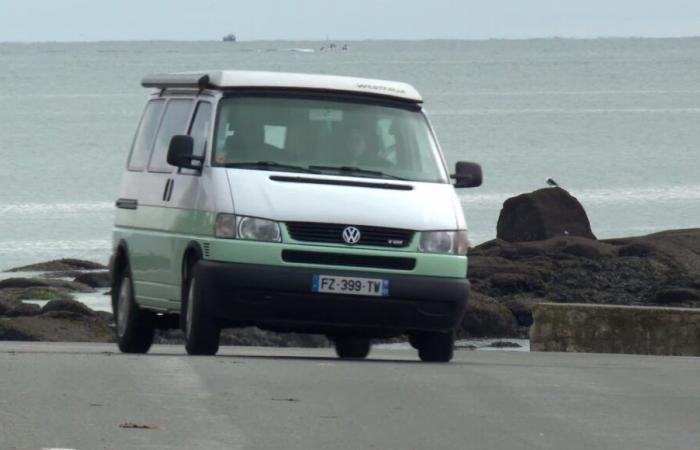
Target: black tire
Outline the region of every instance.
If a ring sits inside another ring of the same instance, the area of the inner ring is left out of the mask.
[[[357,338],[339,337],[334,340],[334,345],[337,356],[343,359],[360,359],[368,357],[371,347],[370,339]]]
[[[454,348],[454,333],[445,333],[431,332],[429,333],[423,333],[415,338],[419,356],[420,359],[425,362],[448,362],[453,358]]]
[[[201,289],[199,289],[195,273],[195,266],[188,271],[191,274],[186,283],[187,288],[181,304],[181,316],[184,320],[185,347],[188,355],[215,355],[219,348],[219,344],[221,328],[217,320],[207,315],[203,305]]]
[[[116,325],[115,329],[118,347],[122,353],[146,353],[150,348],[153,342],[155,333],[154,316],[152,312],[143,309],[135,302],[133,284],[129,267],[127,266],[118,275],[113,288],[115,295],[113,303],[113,309]]]

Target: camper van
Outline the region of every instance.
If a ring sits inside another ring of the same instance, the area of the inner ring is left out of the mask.
[[[116,212],[111,263],[113,308],[119,349],[128,353],[146,353],[151,346],[156,329],[182,328],[188,355],[212,355],[217,353],[222,329],[251,326],[278,332],[316,333],[328,336],[340,358],[365,358],[371,350],[371,340],[405,335],[423,361],[446,362],[453,357],[455,331],[461,323],[471,290],[467,277],[467,226],[455,189],[481,185],[481,166],[459,161],[451,175],[422,105],[422,97],[409,83],[324,75],[239,71],[150,75],[141,84],[151,89],[125,165]]]

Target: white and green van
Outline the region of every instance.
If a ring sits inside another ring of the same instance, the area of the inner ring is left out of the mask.
[[[145,107],[124,172],[117,208],[111,269],[113,281],[112,298],[119,348],[125,352],[147,352],[153,340],[155,328],[183,328],[188,354],[216,354],[222,328],[252,326],[275,331],[321,333],[332,339],[339,357],[362,358],[369,354],[370,339],[406,335],[424,361],[450,361],[456,333],[470,295],[467,277],[467,226],[454,188],[481,185],[481,169],[477,164],[460,161],[451,177],[433,131],[423,111],[421,96],[410,84],[337,76],[241,71],[206,72],[149,76],[141,84],[154,90]]]

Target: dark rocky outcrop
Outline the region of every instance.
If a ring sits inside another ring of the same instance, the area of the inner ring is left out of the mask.
[[[19,301],[15,304],[11,306],[4,302],[0,301],[0,316],[12,317],[29,316],[35,316],[41,314],[41,306],[34,304],[30,304]]]
[[[507,307],[492,298],[474,291],[471,297],[470,302],[462,322],[462,328],[458,337],[513,337],[518,335],[518,325],[514,315]]]
[[[658,304],[674,304],[686,302],[700,302],[700,290],[689,288],[672,288],[666,289],[657,292],[655,302]]]
[[[578,236],[595,239],[586,213],[579,201],[562,188],[546,188],[507,199],[504,203],[497,224],[497,237],[510,242],[520,242],[545,240],[557,236]]]
[[[700,231],[696,229],[669,230],[651,234],[646,236],[611,239],[603,241],[609,244],[619,247],[618,256],[644,258],[649,258],[676,270],[682,273],[692,273],[700,279]]]
[[[0,281],[0,289],[13,288],[23,289],[30,288],[42,288],[57,289],[66,291],[81,292],[90,292],[94,290],[91,287],[81,283],[56,279],[32,278],[8,278]]]
[[[89,286],[93,288],[106,288],[111,287],[111,278],[109,272],[105,271],[99,272],[89,272],[83,273],[75,277],[73,281],[79,283]]]
[[[56,311],[52,313],[29,317],[25,316],[17,317],[0,317],[0,340],[44,341],[61,342],[114,342],[114,332],[110,322],[99,315],[89,317],[77,315],[72,313]]]
[[[512,312],[522,335],[524,328],[532,324],[532,305],[541,302],[628,305],[655,305],[689,307],[700,307],[700,229],[670,231],[637,237],[599,241],[580,237],[562,236],[540,241],[513,243],[498,239],[483,244],[471,250],[469,262],[469,277],[474,293],[488,296]]]
[[[21,296],[7,295],[5,291],[0,291],[0,316],[12,317],[25,316],[34,316],[40,314],[41,310],[41,307],[35,304],[24,303],[20,297]]]
[[[94,262],[75,259],[60,259],[14,268],[7,270],[7,272],[27,272],[31,271],[44,272],[64,271],[83,270],[102,270],[106,269],[106,266]]]
[[[95,315],[95,312],[82,303],[72,300],[52,300],[45,304],[41,309],[42,316],[52,312],[67,312],[77,316],[85,316],[90,317]]]

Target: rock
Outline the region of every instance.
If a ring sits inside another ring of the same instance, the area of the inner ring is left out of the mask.
[[[519,344],[514,342],[502,341],[495,341],[490,343],[487,347],[496,348],[520,348],[523,347]]]
[[[112,313],[104,311],[94,311],[96,317],[107,322],[108,322],[112,323],[114,318]]]
[[[516,337],[518,333],[517,323],[514,316],[509,309],[492,298],[476,292],[472,292],[468,307],[462,322],[462,330],[459,337]]]
[[[73,281],[77,283],[81,283],[94,288],[107,288],[111,287],[111,278],[109,272],[105,271],[101,272],[90,272],[84,273],[76,277]]]
[[[85,284],[68,281],[54,279],[32,278],[7,278],[9,279],[0,280],[0,289],[13,288],[55,288],[68,291],[91,292],[94,290]]]
[[[35,337],[28,331],[24,330],[20,327],[16,327],[17,322],[13,320],[12,322],[6,322],[7,319],[0,318],[0,341],[29,341],[40,340]]]
[[[6,312],[18,307],[18,306],[22,304],[22,299],[13,292],[15,290],[0,290],[0,315],[4,315]]]
[[[482,258],[491,257],[504,259],[516,263],[525,260],[531,261],[539,257],[548,258],[567,259],[571,256],[595,259],[618,256],[618,246],[609,243],[577,236],[557,236],[546,240],[537,241],[509,243],[498,239],[484,243],[472,249],[470,258],[477,256]]]
[[[13,309],[14,305],[12,305],[8,299],[4,299],[0,298],[0,316],[6,315],[7,312]]]
[[[31,316],[35,316],[41,314],[41,308],[39,305],[20,302],[19,304],[14,307],[10,309],[4,314],[0,314],[8,317]]]
[[[94,316],[95,312],[82,303],[72,300],[53,300],[44,305],[41,311],[42,315],[56,311],[73,313],[79,316]]]
[[[16,301],[27,300],[72,300],[73,296],[65,289],[50,287],[31,287],[27,288],[8,288],[0,289],[0,300]]]
[[[524,295],[546,298],[549,302],[633,305],[651,305],[668,300],[661,298],[657,302],[657,293],[668,289],[685,288],[698,290],[700,286],[700,229],[661,232],[646,236],[598,241],[580,237],[557,237],[545,240],[521,243],[490,242],[486,245],[475,247],[470,255],[468,275],[474,290],[496,298],[505,304]],[[697,301],[689,298],[681,302],[686,306],[696,306]]]
[[[40,315],[45,318],[54,318],[72,320],[79,320],[86,316],[85,315],[70,311],[57,310],[53,311],[44,312]]]
[[[504,294],[514,294],[524,292],[540,291],[545,286],[540,280],[527,274],[511,273],[498,273],[493,275],[490,279],[491,286],[501,293]]]
[[[700,301],[700,291],[695,289],[683,288],[672,288],[659,291],[656,295],[656,303],[661,304],[678,303]]]
[[[542,270],[534,264],[526,264],[512,261],[502,257],[492,256],[488,256],[470,255],[469,262],[468,276],[470,279],[477,278],[481,278],[486,279],[497,273],[512,273],[525,275],[540,280],[547,279],[549,274],[547,270]]]
[[[41,315],[30,317],[18,317],[12,318],[0,317],[0,340],[42,341],[63,342],[114,342],[114,332],[109,323],[98,317],[74,316],[68,319]]]
[[[650,255],[654,252],[653,246],[645,243],[639,242],[634,242],[627,245],[623,245],[618,251],[619,256],[626,257],[646,257]]]
[[[60,259],[14,268],[7,270],[7,272],[22,272],[37,271],[41,272],[60,271],[85,270],[95,270],[106,269],[106,266],[94,262],[75,259]]]
[[[593,244],[591,244],[597,241],[591,241],[591,243],[586,242],[582,243],[581,242],[572,244],[564,247],[561,251],[569,255],[576,256],[591,259],[597,259],[601,258],[605,256],[612,256],[611,252],[607,252],[601,251],[601,247]]]
[[[51,284],[47,281],[31,278],[8,278],[0,281],[0,289],[11,288],[20,288],[43,287],[47,287]]]
[[[497,224],[497,237],[506,241],[513,242],[538,241],[561,235],[578,236],[595,239],[591,229],[589,220],[584,209],[577,199],[569,194],[565,189],[557,188],[546,188],[507,199],[504,203]]]
[[[651,259],[670,267],[678,271],[687,272],[696,274],[700,273],[700,229],[694,229],[670,230],[639,237],[611,239],[606,242],[620,247],[618,251],[619,255],[625,257],[635,257]]]
[[[542,299],[533,298],[526,300],[517,298],[504,302],[504,304],[511,312],[515,318],[519,327],[528,327],[532,325],[533,321],[532,311],[535,304]]]
[[[84,271],[78,270],[73,270],[69,271],[56,271],[43,273],[39,275],[39,277],[49,279],[61,278],[68,279],[73,279],[85,273]]]

